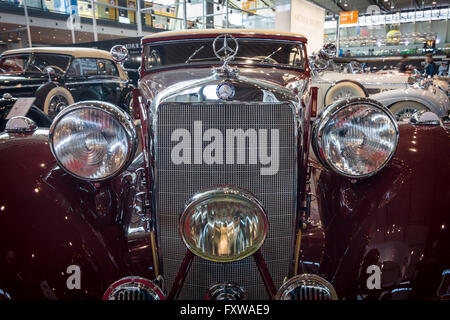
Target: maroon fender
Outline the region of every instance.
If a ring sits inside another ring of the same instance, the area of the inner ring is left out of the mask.
[[[58,167],[49,149],[47,138],[48,130],[38,130],[34,134],[25,136],[2,134],[0,138],[0,167],[3,173],[0,188],[0,288],[9,293],[12,299],[65,299],[69,298],[100,299],[110,284],[122,277],[133,274],[136,263],[129,259],[129,246],[126,239],[123,224],[127,219],[127,214],[133,189],[126,178],[125,173],[108,183],[94,185],[74,178]],[[81,271],[81,289],[68,289],[66,283],[69,276],[66,271],[69,265],[78,265]],[[147,265],[147,274],[141,272],[141,276],[148,276],[149,270]]]
[[[399,144],[394,156],[382,171],[370,178],[358,181],[345,178],[329,171],[323,170],[318,183],[319,203],[325,236],[325,248],[323,260],[319,272],[332,282],[336,289],[340,298],[352,299],[361,298],[383,299],[410,298],[438,298],[436,294],[442,278],[443,271],[450,268],[450,252],[448,248],[450,241],[450,211],[448,206],[450,202],[450,141],[448,131],[439,126],[414,126],[401,123]],[[369,290],[367,286],[367,280],[370,275],[367,269],[371,265],[377,265],[381,270],[381,288]]]

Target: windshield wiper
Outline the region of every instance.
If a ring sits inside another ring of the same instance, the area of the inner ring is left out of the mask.
[[[194,53],[190,56],[189,57],[185,62],[185,64],[189,63],[194,56],[204,48],[204,45],[202,45],[202,46],[198,48],[198,49],[194,51]]]
[[[282,47],[279,47],[279,48],[267,56],[262,60],[265,62],[267,62],[268,59],[271,58],[271,57],[282,49]]]

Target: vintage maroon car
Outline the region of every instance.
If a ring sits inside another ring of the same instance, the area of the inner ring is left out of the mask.
[[[311,86],[305,38],[297,34],[241,30],[212,30],[161,33],[143,38],[143,55],[139,87],[133,93],[136,120],[117,107],[101,101],[80,102],[67,107],[55,119],[50,130],[39,129],[26,118],[12,118],[0,138],[0,166],[2,173],[0,190],[0,296],[9,299],[279,299],[286,300],[447,298],[450,292],[450,170],[450,135],[438,119],[427,113],[416,114],[410,121],[397,124],[391,113],[376,101],[366,98],[353,98],[331,104],[311,123],[317,109],[317,89]]]

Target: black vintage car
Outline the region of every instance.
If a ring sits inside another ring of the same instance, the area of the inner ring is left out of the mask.
[[[106,101],[117,105],[129,112],[132,101],[131,94],[133,87],[126,73],[118,62],[113,59],[113,55],[109,52],[90,48],[50,47],[43,48],[29,48],[6,51],[0,57],[0,96],[7,93],[17,98],[24,97],[36,97],[34,104],[52,119],[62,108],[75,102],[86,100],[97,100]]]

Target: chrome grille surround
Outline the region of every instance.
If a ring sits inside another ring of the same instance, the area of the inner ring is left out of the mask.
[[[283,280],[288,274],[292,256],[297,194],[297,122],[295,107],[290,103],[248,103],[238,102],[194,103],[190,104],[169,102],[159,104],[153,118],[155,172],[154,173],[153,200],[158,228],[158,240],[163,274],[166,281],[167,288],[171,288],[186,251],[187,250],[178,232],[180,216],[187,200],[200,190],[217,185],[233,185],[251,192],[260,200],[267,213],[269,224],[269,231],[261,250],[276,286],[280,286]],[[275,175],[260,176],[260,164],[219,165],[189,164],[174,165],[171,161],[170,152],[174,144],[171,140],[171,131],[180,128],[184,128],[193,133],[193,121],[202,121],[204,130],[215,128],[221,130],[238,128],[243,130],[265,128],[271,129],[278,128],[280,133],[280,143],[279,170]],[[250,299],[269,299],[265,287],[252,257],[230,263],[211,262],[195,257],[180,294],[179,299],[203,299],[209,288],[216,283],[233,281],[245,287]]]
[[[115,282],[108,288],[103,297],[103,300],[164,300],[165,297],[161,289],[155,284],[149,280],[141,277],[133,276],[128,276],[130,277],[125,277]]]
[[[314,274],[302,274],[293,277],[284,283],[280,288],[275,298],[277,300],[297,300],[301,301],[324,300],[337,300],[338,297],[333,286],[323,278]]]
[[[233,282],[229,282],[227,283],[221,283],[213,285],[209,290],[206,297],[206,300],[237,300],[235,301],[244,300],[248,299],[245,289],[241,287],[237,284]]]

